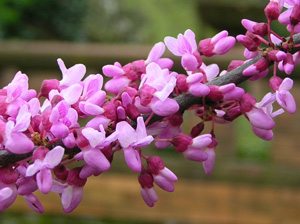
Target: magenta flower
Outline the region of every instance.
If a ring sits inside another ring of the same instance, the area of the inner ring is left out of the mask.
[[[78,119],[78,114],[75,109],[71,108],[66,101],[62,100],[53,108],[50,115],[49,120],[52,124],[51,128],[50,129],[51,132],[56,138],[63,139],[69,136],[70,130],[70,128],[79,127],[79,125],[77,121]]]
[[[235,38],[231,36],[228,36],[228,32],[224,30],[215,35],[214,37],[205,39],[200,41],[199,46],[199,51],[201,55],[205,55],[206,57],[210,57],[217,54],[217,55],[221,55],[225,54],[230,50],[232,49],[236,42]]]
[[[212,137],[211,134],[205,134],[192,138],[189,136],[182,133],[180,133],[172,139],[172,144],[173,144],[176,151],[181,152],[186,159],[194,161],[202,162],[208,159],[208,156],[204,149],[206,147],[210,145],[212,141]]]
[[[264,98],[263,98],[261,102],[257,103],[255,98],[249,94],[247,93],[242,97],[241,102],[241,111],[244,113],[246,117],[250,122],[253,132],[259,137],[265,140],[270,140],[273,138],[273,134],[272,130],[275,126],[275,121],[274,123],[273,118],[282,113],[283,113],[283,109],[278,110],[274,112],[273,111],[273,107],[272,105],[275,101],[275,95],[270,93],[266,94]]]
[[[183,68],[189,71],[193,71],[197,69],[201,64],[202,60],[198,51],[197,50],[197,46],[195,38],[195,34],[190,30],[189,29],[185,31],[184,35],[180,34],[177,37],[177,39],[173,37],[165,37],[164,40],[167,47],[175,56],[181,56],[181,64]]]
[[[33,150],[34,146],[33,142],[28,137],[24,132],[27,130],[30,124],[31,119],[31,115],[28,111],[27,105],[23,105],[20,109],[15,121],[15,123],[13,120],[9,120],[6,124],[5,133],[4,144],[7,150],[13,153],[20,154],[28,153],[29,152]]]
[[[79,101],[78,108],[79,106],[80,111],[83,115],[80,116],[83,117],[96,115],[101,115],[105,110],[101,107],[104,103],[106,99],[106,94],[102,89],[103,82],[103,78],[101,75],[97,74],[95,75],[90,75],[83,81],[84,85],[83,91]]]
[[[94,129],[90,127],[85,128],[77,135],[83,135],[77,137],[77,142],[78,146],[82,149],[82,152],[76,155],[74,159],[80,160],[84,160],[86,163],[80,172],[79,177],[84,179],[92,175],[96,176],[110,169],[110,163],[104,154],[101,150],[102,149],[107,146],[118,138],[118,131],[113,132],[109,137],[105,137],[106,134],[103,125],[100,125],[100,131]]]
[[[25,201],[26,203],[29,207],[30,208],[34,211],[41,214],[44,213],[44,209],[41,203],[37,197],[33,194],[29,194],[24,196],[25,197]]]
[[[272,78],[270,81],[270,84],[273,90],[276,91],[276,100],[280,106],[287,110],[288,112],[292,114],[296,112],[296,103],[294,98],[290,92],[293,86],[293,80],[289,78],[285,78],[283,81],[281,78],[277,77],[276,78]],[[275,85],[275,80],[277,81]]]
[[[17,196],[17,187],[15,183],[19,176],[17,172],[9,166],[4,166],[0,167],[0,212],[6,209],[11,205],[13,204]]]
[[[117,123],[116,127],[116,131],[119,133],[118,138],[118,140],[123,149],[125,158],[127,164],[133,171],[137,172],[141,172],[142,167],[141,160],[141,156],[138,149],[142,147],[149,145],[153,140],[153,136],[147,135],[146,129],[143,118],[138,116],[137,121],[137,126],[136,130],[133,129],[131,125],[124,121]]]
[[[161,69],[158,65],[154,63],[150,63],[146,68],[146,74],[143,75],[139,89],[140,93],[140,97],[136,97],[140,99],[141,106],[138,105],[139,99],[135,102],[137,107],[142,110],[144,108],[142,106],[146,107],[150,108],[156,114],[162,116],[167,116],[177,112],[179,109],[178,103],[175,100],[168,98],[171,93],[176,85],[176,80],[177,72],[172,72],[170,73],[168,69]]]
[[[153,207],[155,203],[158,199],[156,192],[153,185],[153,176],[148,171],[144,170],[143,170],[140,175],[139,174],[138,180],[141,186],[141,193],[142,197],[145,202],[149,207]]]
[[[40,191],[45,194],[49,193],[51,189],[52,185],[52,177],[51,170],[60,163],[63,157],[64,153],[64,148],[60,146],[57,146],[50,151],[47,150],[49,149],[43,149],[40,147],[37,148],[34,153],[34,158],[36,155],[37,159],[35,159],[34,163],[29,166],[28,167],[26,171],[26,176],[28,177],[32,176],[36,174],[36,177],[37,185]],[[45,153],[45,151],[49,151]]]
[[[77,167],[78,168],[73,168],[68,174],[68,176],[66,180],[66,182],[62,183],[55,181],[55,185],[53,186],[52,191],[59,193],[61,197],[62,207],[63,205],[63,210],[66,214],[71,212],[78,206],[82,199],[83,195],[83,188],[86,183],[87,179],[83,179],[79,177],[79,175],[81,168]]]
[[[63,61],[60,58],[56,60],[58,64],[62,73],[62,79],[60,82],[60,86],[70,86],[79,83],[84,76],[86,72],[86,67],[82,64],[77,64],[67,69]]]
[[[157,156],[152,156],[147,159],[147,171],[152,174],[154,182],[161,188],[169,192],[173,192],[174,190],[174,182],[177,182],[178,179],[174,173],[166,167],[165,167],[163,162],[161,158]]]

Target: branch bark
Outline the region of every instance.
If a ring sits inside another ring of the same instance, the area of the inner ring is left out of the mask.
[[[243,71],[248,67],[258,61],[262,56],[260,55],[255,58],[236,68],[222,76],[218,77],[207,83],[207,85],[214,85],[218,86],[233,83],[237,85],[247,80],[250,77],[243,76]],[[193,105],[197,104],[201,104],[203,98],[194,96],[189,93],[184,93],[174,98],[178,102],[180,109],[180,111],[184,111]],[[3,166],[15,163],[19,161],[23,160],[32,156],[32,152],[25,154],[16,154],[10,153],[4,150],[0,151],[0,166]],[[150,121],[151,124],[162,119],[164,117],[154,115]],[[300,44],[300,33],[293,36],[294,44]],[[66,153],[73,153],[80,152],[80,148],[76,147],[72,149],[66,149]],[[294,52],[298,50],[299,49],[294,49]],[[146,115],[145,119],[148,117]]]

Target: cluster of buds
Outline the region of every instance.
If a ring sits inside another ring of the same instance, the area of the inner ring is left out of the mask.
[[[299,52],[293,53],[297,46],[293,40],[294,34],[300,31],[300,7],[298,1],[271,1],[265,9],[267,23],[259,23],[245,19],[241,22],[247,30],[246,35],[228,36],[228,31],[223,31],[210,38],[202,40],[197,44],[194,32],[188,29],[176,38],[168,37],[154,45],[146,60],[138,60],[122,66],[118,61],[111,65],[105,65],[102,70],[103,74],[111,79],[104,84],[102,75],[96,74],[86,75],[86,67],[82,63],[67,68],[62,60],[58,58],[58,64],[62,74],[62,80],[53,79],[43,81],[39,94],[28,87],[28,75],[18,72],[9,84],[0,90],[0,156],[17,155],[15,160],[0,159],[0,211],[4,210],[12,204],[18,195],[24,196],[29,207],[40,214],[44,211],[42,205],[34,193],[37,189],[44,194],[55,192],[60,195],[64,212],[71,212],[78,206],[83,196],[83,188],[90,176],[97,176],[110,169],[115,153],[123,152],[126,164],[138,176],[142,197],[148,206],[154,206],[158,199],[154,188],[154,184],[168,192],[174,191],[177,178],[175,174],[165,166],[161,158],[157,156],[148,156],[145,148],[152,144],[161,149],[171,146],[189,160],[202,163],[206,174],[212,174],[215,161],[215,149],[218,143],[215,133],[215,123],[226,124],[243,115],[248,119],[255,134],[266,141],[273,138],[272,130],[275,125],[273,118],[286,111],[292,114],[296,112],[295,100],[290,92],[294,82],[289,78],[280,78],[277,74],[277,67],[289,76],[299,61]],[[240,74],[252,81],[268,76],[268,66],[274,62],[275,68],[270,81],[271,91],[259,102],[249,93],[232,82],[214,85],[214,80],[222,78],[226,80],[230,72],[250,61],[254,62]],[[217,64],[205,65],[205,57],[226,54],[235,44],[237,39],[245,48],[246,61],[232,61],[226,71],[220,71]],[[182,132],[183,114],[186,109],[193,110],[198,121],[188,134]],[[172,70],[173,62],[170,58],[161,58],[165,50],[165,46],[176,56],[181,57],[181,64],[186,74],[179,74]],[[271,29],[271,22],[277,19],[288,28],[292,35],[286,39],[282,38]],[[204,133],[204,127],[207,122],[211,122],[211,129]],[[273,113],[273,105],[276,101],[281,108]],[[182,102],[192,98],[191,102]],[[288,9],[281,13],[284,7]]]

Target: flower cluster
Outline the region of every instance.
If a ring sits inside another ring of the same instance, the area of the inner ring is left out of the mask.
[[[292,113],[296,112],[295,100],[290,92],[293,85],[292,79],[278,77],[277,67],[289,76],[299,61],[299,52],[293,52],[297,46],[293,41],[294,34],[300,31],[300,3],[296,1],[271,0],[265,9],[267,23],[259,23],[245,19],[241,23],[247,30],[247,34],[235,37],[229,36],[227,31],[223,31],[210,38],[197,42],[194,32],[189,29],[176,37],[166,37],[163,42],[156,43],[145,60],[138,60],[122,66],[119,62],[103,66],[102,73],[111,79],[104,84],[102,74],[86,74],[86,67],[82,63],[67,68],[61,58],[57,61],[62,74],[62,80],[52,79],[43,81],[39,92],[29,89],[27,76],[19,71],[10,83],[0,90],[0,152],[23,155],[20,159],[0,165],[0,211],[4,210],[12,204],[18,195],[24,196],[29,207],[40,214],[45,210],[34,193],[37,189],[45,195],[51,191],[59,194],[64,212],[72,212],[79,204],[83,196],[83,188],[90,176],[97,176],[110,169],[115,153],[122,152],[128,167],[137,174],[142,197],[148,206],[154,206],[158,199],[154,188],[154,184],[166,191],[171,192],[175,189],[174,184],[177,180],[176,175],[166,167],[160,156],[147,156],[151,143],[161,149],[171,146],[188,160],[202,162],[205,174],[210,174],[213,170],[215,159],[215,149],[218,143],[215,133],[215,123],[226,124],[243,115],[248,119],[255,134],[266,141],[273,138],[272,130],[275,125],[273,118],[285,111]],[[265,77],[268,73],[269,64],[274,63],[274,72],[270,80],[271,92],[267,93],[260,102],[233,82],[220,85],[212,85],[215,79],[228,77],[229,72],[253,58],[255,62],[243,70],[243,75],[252,81]],[[205,65],[205,57],[226,54],[235,44],[237,39],[245,48],[246,61],[232,61],[226,71],[220,71],[217,64]],[[187,133],[182,132],[183,114],[185,109],[194,110],[196,118],[200,121]],[[180,74],[172,70],[173,62],[170,58],[162,58],[166,46],[175,56],[181,57],[181,64],[186,74]],[[286,39],[282,38],[271,29],[271,22],[277,19],[286,26],[292,35]],[[194,98],[191,102],[181,103],[185,96]],[[277,102],[281,109],[273,112],[273,102]],[[204,134],[204,126],[211,121],[211,128]],[[284,7],[288,9],[281,13]]]

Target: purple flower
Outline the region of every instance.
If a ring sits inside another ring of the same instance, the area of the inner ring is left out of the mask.
[[[79,177],[84,179],[92,175],[96,176],[110,169],[110,163],[106,157],[101,150],[102,149],[107,146],[118,138],[118,131],[113,132],[109,137],[105,137],[106,134],[103,125],[100,125],[100,132],[90,127],[84,128],[78,135],[77,142],[78,146],[82,149],[82,152],[76,155],[74,159],[80,160],[84,160],[86,163],[80,172]]]
[[[49,118],[49,120],[52,124],[50,131],[56,138],[63,139],[69,136],[70,131],[69,129],[73,127],[78,127],[79,125],[77,122],[78,118],[78,114],[75,109],[71,108],[66,101],[62,100],[52,109],[51,114]]]
[[[68,174],[68,175],[67,179],[65,183],[61,183],[57,181],[55,181],[55,185],[53,186],[52,191],[59,193],[61,197],[62,207],[63,205],[63,210],[66,214],[71,212],[78,206],[82,199],[83,195],[83,188],[86,183],[87,179],[80,178],[79,175],[81,168],[77,167],[78,168],[73,168]]]
[[[25,197],[25,201],[28,206],[34,211],[41,214],[44,213],[44,209],[41,203],[37,197],[33,194],[29,194],[24,196]]]
[[[179,105],[175,100],[168,98],[171,93],[176,85],[176,79],[177,73],[173,72],[170,73],[168,69],[161,69],[158,65],[154,63],[150,63],[146,68],[146,74],[143,75],[139,89],[140,89],[140,97],[137,97],[135,104],[140,110],[144,108],[140,106],[148,107],[156,114],[162,116],[167,116],[177,112],[179,109]],[[141,106],[138,104],[140,99]]]
[[[188,70],[189,71],[193,71],[195,70],[201,65],[202,61],[201,57],[198,51],[197,50],[197,46],[195,38],[195,34],[190,30],[189,29],[185,31],[184,35],[180,34],[177,37],[177,39],[173,37],[165,37],[164,40],[167,47],[175,56],[181,56],[181,63],[184,69]]]
[[[276,100],[280,106],[287,110],[288,112],[292,114],[296,112],[296,103],[294,98],[290,92],[293,86],[293,80],[289,78],[285,78],[283,81],[281,78],[278,77],[274,78],[274,77],[270,80],[270,84],[273,90],[276,91]],[[275,83],[274,81],[276,80],[276,84],[273,83]]]
[[[217,55],[221,55],[225,54],[230,50],[232,49],[236,42],[235,38],[231,36],[228,36],[228,32],[224,30],[215,35],[214,37],[205,39],[200,41],[199,46],[199,50],[201,55],[205,55],[206,57],[210,57],[217,54]]]
[[[102,107],[101,107],[104,103],[106,99],[106,94],[102,89],[103,82],[103,78],[101,75],[97,74],[95,75],[90,75],[83,81],[84,85],[83,91],[79,101],[78,107],[79,107],[81,113],[86,116],[80,116],[83,117],[97,115],[101,115],[104,111]]]
[[[145,61],[145,65],[147,65],[152,62],[154,62],[158,64],[161,68],[166,68],[171,69],[173,65],[173,61],[171,59],[167,58],[161,58],[165,50],[165,46],[163,42],[160,42],[155,44],[149,53],[147,58]]]
[[[79,83],[84,76],[86,72],[86,67],[82,64],[77,64],[67,69],[63,61],[60,58],[56,60],[58,64],[62,73],[62,79],[60,82],[60,86],[70,86]]]
[[[20,154],[28,153],[29,152],[33,150],[34,146],[33,142],[27,136],[27,135],[23,133],[27,130],[30,124],[31,119],[31,115],[28,111],[27,105],[23,105],[20,109],[15,121],[11,120],[10,120],[6,123],[5,134],[4,144],[7,150],[13,153]]]
[[[116,131],[119,133],[118,138],[118,140],[123,149],[125,158],[127,164],[133,171],[137,172],[141,172],[142,167],[141,160],[141,156],[138,150],[137,149],[148,145],[153,141],[153,137],[147,135],[146,129],[143,118],[138,116],[137,121],[137,126],[136,130],[133,129],[131,125],[124,121],[117,123],[116,127]]]
[[[204,149],[206,147],[210,145],[212,141],[212,137],[211,134],[205,134],[192,138],[190,136],[183,134],[185,133],[180,133],[172,139],[172,143],[174,146],[175,150],[183,154],[184,157],[189,160],[201,162],[207,160],[208,156]]]
[[[173,192],[174,190],[174,182],[177,182],[178,178],[176,176],[172,171],[165,167],[163,162],[161,158],[157,156],[152,156],[148,158],[147,159],[147,171],[152,174],[154,182],[161,188],[169,192]]]
[[[148,171],[144,170],[143,170],[140,175],[139,174],[138,180],[141,186],[141,193],[142,197],[145,202],[149,207],[153,207],[155,203],[158,199],[156,192],[153,185],[153,176]]]
[[[41,149],[41,147],[39,147],[35,150],[35,154],[39,158],[35,159],[34,163],[29,166],[28,167],[26,171],[26,176],[28,177],[32,176],[36,174],[36,177],[37,185],[40,191],[45,194],[49,193],[51,189],[52,185],[52,177],[51,170],[60,163],[63,157],[64,153],[64,149],[60,146],[56,146],[56,147],[46,153],[46,155],[42,155],[45,153],[41,151],[46,149]]]

